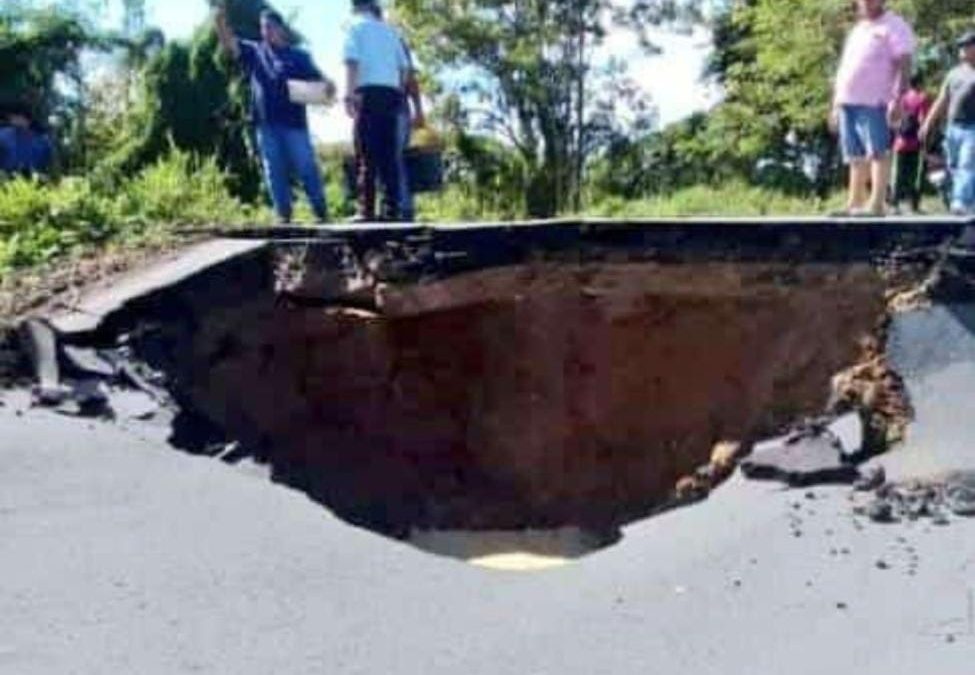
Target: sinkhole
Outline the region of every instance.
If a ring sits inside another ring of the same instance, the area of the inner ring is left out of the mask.
[[[411,542],[423,550],[498,567],[552,566],[614,544],[622,527],[673,503],[677,484],[709,461],[716,443],[759,440],[826,409],[832,376],[856,363],[865,340],[878,335],[886,318],[888,282],[873,255],[850,255],[851,241],[811,246],[802,229],[776,234],[771,243],[745,231],[734,246],[706,232],[691,240],[579,241],[556,247],[507,227],[493,240],[484,232],[441,240],[422,233],[293,233],[138,299],[105,320],[87,340],[124,345],[130,356],[159,374],[181,410],[173,439],[190,446],[195,438],[231,438],[271,468],[276,479],[300,489],[348,523]]]

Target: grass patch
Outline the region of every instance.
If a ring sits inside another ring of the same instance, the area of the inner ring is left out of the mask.
[[[843,194],[837,194],[826,200],[810,197],[793,196],[778,191],[748,185],[744,183],[730,183],[716,186],[701,185],[679,190],[671,194],[642,200],[630,201],[617,198],[609,198],[597,201],[586,210],[586,215],[598,217],[637,218],[696,216],[759,216],[782,215],[812,215],[824,213],[842,207],[844,198]]]

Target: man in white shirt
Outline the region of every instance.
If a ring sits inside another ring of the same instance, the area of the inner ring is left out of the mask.
[[[402,144],[399,139],[399,121],[407,103],[404,88],[411,66],[401,38],[395,30],[379,18],[380,14],[375,0],[352,0],[354,16],[347,33],[344,50],[344,59],[346,66],[346,107],[349,114],[355,120],[356,134],[366,169],[360,175],[371,173],[378,176],[383,185],[386,203],[392,207],[388,217],[393,220],[402,220],[402,192],[404,185],[402,174]],[[361,192],[367,186],[359,185]]]

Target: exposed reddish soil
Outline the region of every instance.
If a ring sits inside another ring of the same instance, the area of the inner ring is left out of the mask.
[[[603,264],[593,266],[542,264],[488,270],[434,283],[376,288],[376,312],[286,306],[267,298],[249,305],[213,310],[194,334],[179,382],[195,407],[246,440],[269,447],[273,464],[303,479],[314,494],[351,520],[394,530],[410,526],[478,529],[567,524],[603,526],[642,516],[668,498],[679,478],[708,462],[715,443],[769,433],[801,416],[820,413],[829,401],[831,376],[856,361],[863,337],[874,334],[885,314],[883,281],[868,265]]]

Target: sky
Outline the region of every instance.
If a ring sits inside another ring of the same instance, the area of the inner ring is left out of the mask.
[[[686,35],[654,32],[655,42],[664,52],[655,58],[644,55],[630,36],[622,32],[607,39],[607,53],[621,58],[630,63],[630,75],[644,86],[651,95],[658,109],[661,124],[678,120],[692,113],[710,107],[718,98],[717,91],[701,84],[700,77],[708,51],[708,36],[702,32]],[[341,49],[343,28],[350,16],[348,0],[277,0],[274,4],[306,38],[307,44],[321,70],[338,82],[342,81]],[[208,0],[148,0],[148,24],[160,27],[170,39],[187,38],[207,17],[209,6]],[[329,111],[313,110],[311,117],[312,130],[317,139],[323,142],[347,141],[351,136],[351,124],[339,105]]]

